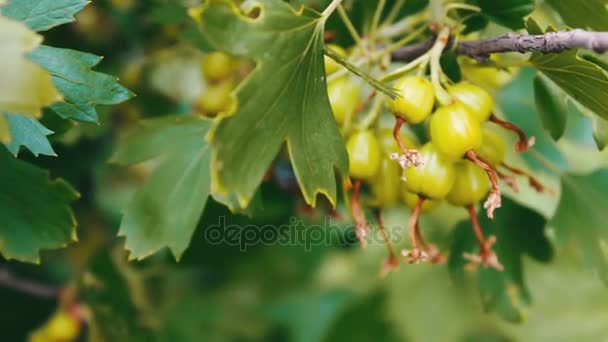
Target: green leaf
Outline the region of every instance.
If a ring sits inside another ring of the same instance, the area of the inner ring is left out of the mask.
[[[23,22],[35,31],[44,31],[56,26],[75,21],[74,15],[85,7],[91,1],[83,0],[10,0],[6,6],[0,8],[0,12],[6,16],[11,17]]]
[[[532,68],[524,68],[519,72],[517,77],[510,83],[499,91],[496,96],[497,102],[504,113],[506,119],[514,123],[530,136],[536,137],[536,144],[531,148],[561,168],[567,168],[568,164],[566,159],[557,147],[555,142],[544,128],[533,97],[529,95],[534,93],[533,81],[537,74]],[[534,171],[549,171],[546,166],[529,153],[521,154],[521,156]]]
[[[353,294],[345,290],[335,290],[320,294],[303,292],[299,293],[295,293],[270,306],[269,311],[270,316],[286,325],[291,335],[291,340],[297,342],[318,341],[322,341],[326,335],[333,321],[340,312],[353,298]]]
[[[544,232],[546,221],[541,215],[534,211],[519,205],[508,198],[504,198],[502,208],[497,212],[494,220],[488,219],[482,209],[477,216],[486,235],[495,235],[497,239],[494,249],[499,259],[504,266],[504,271],[500,272],[493,269],[479,269],[479,280],[482,303],[487,311],[495,311],[509,321],[519,322],[523,320],[523,308],[530,303],[531,297],[524,280],[523,263],[523,256],[527,255],[538,261],[547,262],[551,260],[553,255],[553,249]],[[466,262],[462,257],[464,252],[472,253],[477,246],[470,222],[463,222],[457,226],[453,245],[450,252],[449,269],[456,278],[463,276],[463,268]]]
[[[490,20],[512,29],[519,29],[524,28],[524,22],[523,18],[529,14],[534,10],[535,6],[534,0],[504,0],[500,1],[490,0],[478,0],[477,4],[482,10],[481,14]]]
[[[608,120],[608,97],[605,96],[604,91],[608,85],[608,74],[599,66],[578,56],[578,50],[570,50],[557,54],[544,54],[536,53],[532,54],[530,60],[534,67],[535,67],[551,80],[576,101],[597,115]],[[528,19],[527,24],[528,31],[532,34],[539,34],[543,32],[540,28],[532,19]]]
[[[388,317],[388,303],[390,296],[384,291],[376,291],[350,304],[334,321],[328,332],[324,341],[341,341],[360,342],[377,340],[386,341],[404,341],[403,337],[398,335],[393,323]],[[366,315],[362,315],[363,311]]]
[[[51,156],[57,156],[46,136],[50,135],[54,131],[49,130],[34,118],[16,114],[10,114],[6,113],[0,115],[5,117],[7,119],[10,126],[12,139],[10,144],[6,144],[7,149],[16,156],[18,155],[20,147],[23,146],[27,148],[36,156],[41,154]]]
[[[593,137],[599,150],[603,150],[608,144],[608,121],[596,116],[592,117],[593,127]]]
[[[46,46],[42,46],[30,54],[30,59],[47,69],[52,75],[53,81],[56,86],[65,97],[64,101],[55,103],[51,107],[57,114],[64,118],[68,118],[86,122],[98,122],[98,116],[95,109],[95,105],[111,105],[118,104],[127,100],[133,96],[129,90],[118,84],[116,78],[108,75],[90,70],[101,61],[102,57],[77,51]]]
[[[317,13],[307,9],[297,12],[287,3],[277,0],[261,0],[256,2],[260,12],[258,19],[251,19],[228,1],[222,0],[209,0],[193,14],[199,22],[201,30],[211,43],[220,49],[236,55],[247,56],[256,60],[257,68],[239,88],[237,93],[238,109],[233,115],[221,118],[211,132],[211,141],[214,148],[212,158],[213,186],[214,192],[235,193],[242,208],[246,207],[261,182],[266,171],[286,140],[287,146],[296,176],[306,202],[314,206],[318,194],[324,194],[334,206],[336,202],[336,181],[334,168],[338,168],[345,175],[348,170],[348,159],[343,141],[332,114],[327,96],[323,62],[323,20]]]
[[[603,281],[608,285],[608,257],[604,248],[608,234],[607,225],[608,213],[605,209],[605,204],[608,200],[608,170],[600,170],[588,175],[580,175],[566,174],[562,175],[562,195],[556,214],[551,223],[555,230],[556,236],[559,242],[564,243],[569,240],[575,240],[579,246],[585,261],[594,267]]]
[[[76,235],[76,222],[69,203],[78,198],[78,194],[63,180],[50,180],[47,172],[15,158],[6,151],[0,151],[0,204],[0,252],[4,258],[39,263],[39,250],[44,249],[54,249],[64,247],[69,243],[77,240]]]
[[[83,282],[79,292],[81,298],[86,304],[90,314],[87,321],[87,342],[124,341],[142,342],[152,340],[151,332],[142,325],[146,319],[151,319],[151,313],[145,310],[149,308],[148,302],[151,296],[145,289],[144,277],[127,262],[122,250],[115,248],[111,250],[106,250],[94,259],[89,265],[89,282]]]
[[[587,28],[600,31],[608,31],[608,8],[607,10],[608,1],[604,0],[579,0],[574,3],[568,1],[558,0],[547,0],[548,3],[558,12],[565,23],[569,26],[575,28]]]
[[[27,59],[25,55],[39,47],[43,37],[35,33],[20,22],[0,16],[0,71],[0,90],[0,112],[12,112],[39,117],[43,108],[62,98],[53,84],[49,73],[39,66]],[[7,142],[6,136],[2,141]],[[7,127],[3,123],[1,126]]]
[[[111,160],[125,166],[149,160],[155,160],[158,165],[124,210],[124,214],[118,234],[126,237],[126,248],[131,251],[131,258],[142,259],[167,246],[178,260],[188,245],[204,208],[210,191],[209,162],[209,146],[204,139],[211,124],[208,120],[193,116],[171,116],[142,122],[139,128],[122,143]]]
[[[564,134],[568,115],[568,107],[565,94],[552,82],[544,76],[538,75],[534,79],[534,92],[537,109],[545,129],[549,131],[553,139],[557,141]]]

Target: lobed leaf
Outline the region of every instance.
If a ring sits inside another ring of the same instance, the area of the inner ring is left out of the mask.
[[[69,243],[76,241],[76,222],[69,204],[80,196],[72,187],[62,180],[50,180],[47,172],[15,158],[6,151],[0,149],[0,204],[0,252],[4,258],[28,262],[39,262],[39,250],[44,249],[52,249],[64,247]]]
[[[487,311],[496,311],[505,319],[516,322],[523,321],[523,308],[530,303],[531,297],[524,280],[523,263],[523,256],[527,255],[538,261],[547,262],[551,260],[553,255],[552,247],[544,232],[546,221],[539,213],[518,204],[505,197],[501,210],[496,213],[495,220],[490,220],[481,210],[478,217],[486,235],[494,235],[498,238],[494,249],[499,259],[504,266],[504,271],[500,272],[493,269],[479,269],[479,281],[482,302]],[[471,226],[469,222],[463,222],[456,227],[454,243],[451,249],[449,264],[450,271],[455,276],[461,275],[466,261],[461,257],[465,251],[471,253],[476,247],[476,243]]]
[[[222,117],[214,127],[210,136],[213,147],[212,166],[214,192],[236,194],[241,207],[246,207],[261,182],[266,171],[285,141],[297,179],[306,202],[315,206],[317,193],[325,194],[332,204],[336,204],[336,181],[334,167],[344,174],[348,172],[348,159],[343,141],[332,114],[327,95],[323,63],[323,28],[324,22],[317,12],[304,8],[297,12],[287,3],[277,0],[262,0],[255,2],[260,14],[254,20],[227,0],[210,0],[193,12],[203,34],[216,48],[232,54],[249,57],[256,59],[257,67],[237,91],[238,108],[233,115]]]
[[[562,195],[557,212],[551,223],[555,229],[556,237],[562,244],[572,239],[578,244],[585,260],[595,268],[603,282],[608,285],[608,256],[605,251],[604,246],[608,237],[608,232],[606,224],[608,217],[604,204],[608,201],[608,170],[600,170],[588,175],[582,175],[566,174],[562,175]]]
[[[61,117],[87,122],[98,122],[98,115],[95,109],[96,105],[115,105],[130,99],[133,95],[130,91],[119,84],[116,78],[108,75],[90,70],[101,61],[102,57],[73,50],[56,48],[47,46],[42,46],[30,54],[30,59],[42,66],[51,73],[54,84],[65,97],[64,101],[55,103],[50,107]]]
[[[606,6],[608,3],[606,0],[577,0],[575,4],[569,1],[557,0],[547,0],[547,3],[556,10],[567,25],[574,28],[588,28],[600,31],[608,31],[608,10]]]
[[[51,156],[57,156],[47,138],[47,136],[54,133],[33,118],[16,114],[4,113],[6,114],[0,114],[2,116],[7,120],[10,127],[12,140],[10,144],[5,145],[10,152],[17,157],[21,146],[27,147],[36,157],[41,154]]]
[[[142,259],[167,246],[178,260],[187,247],[205,206],[210,190],[209,160],[210,158],[209,145],[203,140],[211,124],[208,120],[193,116],[172,116],[168,117],[143,121],[138,129],[119,146],[111,160],[120,164],[127,165],[155,159],[159,164],[141,187],[124,210],[124,214],[118,235],[126,237],[126,248],[131,251],[131,258]]]
[[[606,97],[604,91],[608,85],[608,74],[598,65],[580,57],[578,50],[570,50],[557,54],[546,54],[536,53],[532,54],[530,61],[534,67],[545,75],[576,101],[597,115],[608,120],[608,97]],[[537,24],[532,19],[528,19],[527,24],[528,31],[532,34],[542,34],[543,32]]]
[[[551,135],[553,139],[557,141],[564,134],[568,115],[568,107],[565,94],[544,76],[538,75],[534,79],[534,92],[537,110],[544,127]]]
[[[82,10],[91,1],[85,0],[11,0],[4,7],[0,8],[0,12],[4,15],[18,20],[24,23],[35,31],[44,31],[60,25],[75,21],[74,14]]]

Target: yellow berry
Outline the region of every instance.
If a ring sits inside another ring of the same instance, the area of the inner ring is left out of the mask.
[[[422,165],[417,167],[411,167],[404,171],[405,179],[405,186],[407,191],[433,199],[443,199],[449,192],[454,182],[455,174],[453,163],[447,160],[437,149],[433,143],[426,143],[420,150]]]
[[[456,175],[454,184],[450,192],[447,197],[448,202],[456,206],[466,206],[475,204],[484,198],[490,188],[490,184],[485,171],[481,168],[472,162],[467,160],[463,160],[455,164],[455,169]]]
[[[401,180],[401,169],[399,165],[392,160],[387,157],[389,156],[383,156],[381,159],[379,170],[377,175],[371,181],[371,189],[375,200],[375,204],[381,207],[391,207],[399,200],[399,192]]]
[[[452,161],[456,161],[462,158],[468,151],[477,149],[481,146],[482,142],[481,124],[469,111],[465,105],[458,101],[449,105],[441,107],[433,114],[430,124],[430,133],[431,139],[439,152]]]
[[[422,122],[431,114],[434,104],[435,94],[434,89],[430,81],[426,78],[415,76],[406,76],[397,82],[395,86],[400,96],[400,97],[394,100],[389,100],[388,105],[389,109],[396,115],[402,117],[408,124],[416,124]]]
[[[50,337],[52,341],[69,341],[73,340],[77,338],[79,334],[80,328],[78,321],[67,312],[63,310],[58,310],[60,311],[55,312],[49,321],[43,327],[46,336]]]
[[[212,83],[220,81],[229,78],[232,74],[234,70],[234,61],[232,57],[224,53],[220,52],[213,52],[206,55],[202,58],[201,65],[201,71],[204,79]]]
[[[229,111],[234,103],[232,96],[232,92],[234,87],[231,81],[226,81],[218,84],[208,85],[208,86],[198,100],[198,109],[204,114],[210,116],[215,116],[217,113]]]
[[[361,179],[371,179],[377,174],[380,166],[380,146],[377,139],[369,130],[355,132],[348,140],[346,145],[350,164],[349,163],[350,176]]]
[[[379,129],[377,135],[378,139],[383,152],[386,156],[392,153],[401,153],[401,152],[393,135],[393,131],[390,129]],[[411,149],[418,149],[419,145],[415,137],[411,133],[402,131],[400,133],[401,140],[406,148]]]
[[[419,199],[419,195],[409,192],[404,186],[402,192],[404,202],[409,209],[414,209]],[[430,212],[435,209],[441,204],[441,200],[425,199],[422,206],[422,212],[425,213]]]
[[[480,122],[484,122],[489,119],[494,109],[495,103],[491,95],[484,89],[471,83],[463,82],[451,86],[448,90],[449,94],[455,99],[463,103],[469,110]]]
[[[345,122],[346,118],[350,117],[352,118],[360,100],[360,89],[359,85],[355,83],[348,78],[341,78],[328,83],[328,95],[333,114],[337,123],[341,125]]]
[[[495,168],[499,166],[504,162],[506,154],[506,147],[504,142],[501,136],[494,132],[486,128],[482,129],[482,143],[481,147],[475,150],[477,156],[488,163]]]

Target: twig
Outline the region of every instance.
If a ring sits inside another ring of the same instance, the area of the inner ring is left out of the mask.
[[[42,284],[31,280],[19,278],[7,269],[2,267],[0,270],[0,286],[11,288],[19,291],[28,294],[43,298],[57,298],[61,292],[60,288],[45,284]]]
[[[551,53],[557,53],[572,49],[582,49],[591,50],[600,53],[608,50],[608,32],[599,32],[587,31],[580,29],[569,30],[571,31],[549,32],[542,35],[524,35],[509,33],[498,37],[479,40],[459,41],[455,49],[456,54],[465,55],[480,60],[485,60],[493,53],[516,52],[522,53],[531,52],[539,52],[544,54]],[[393,52],[391,55],[394,61],[410,61],[415,59],[427,52],[433,46],[435,38],[429,41],[407,46]]]

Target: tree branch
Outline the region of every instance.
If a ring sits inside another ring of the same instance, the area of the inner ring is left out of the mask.
[[[24,293],[44,298],[54,298],[58,297],[61,290],[60,288],[45,284],[38,283],[27,279],[23,279],[18,277],[5,268],[0,268],[0,286],[2,286],[14,289]]]
[[[600,53],[608,50],[608,32],[592,32],[579,29],[569,31],[551,32],[540,35],[522,35],[510,33],[494,38],[480,40],[460,41],[455,49],[457,54],[468,56],[478,60],[486,60],[492,53],[517,52],[521,53],[532,52],[539,52],[544,54],[551,53],[556,53],[571,49],[585,49],[594,51]],[[406,46],[393,52],[391,55],[394,61],[411,61],[425,53],[433,46],[433,40],[427,42]]]

